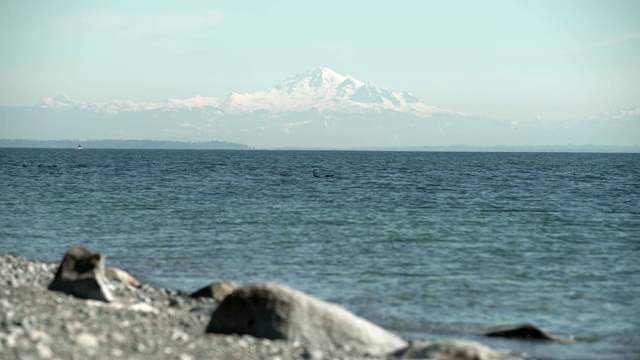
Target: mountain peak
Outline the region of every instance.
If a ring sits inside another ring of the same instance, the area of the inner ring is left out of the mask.
[[[69,97],[64,93],[60,93],[60,94],[53,98],[53,100],[58,102],[65,103],[76,103],[79,101],[74,100]]]
[[[229,97],[220,104],[220,109],[232,113],[251,112],[261,110],[275,113],[280,112],[305,111],[312,109],[322,112],[326,110],[353,113],[389,111],[408,113],[421,116],[431,114],[435,112],[452,112],[426,105],[421,100],[406,92],[395,92],[377,86],[371,81],[363,82],[348,75],[343,75],[327,67],[315,67],[304,73],[296,75],[265,91],[247,94],[237,94]]]
[[[275,86],[274,89],[284,91],[290,93],[304,89],[319,89],[329,87],[335,87],[344,81],[347,77],[338,73],[331,69],[324,67],[316,67],[304,73],[294,76]]]
[[[338,73],[335,71],[329,68],[323,67],[316,67],[312,69],[307,73],[309,73],[313,75],[311,76],[317,77],[321,77],[324,79],[342,79],[346,78],[346,76]]]
[[[53,98],[45,97],[40,100],[36,106],[42,108],[56,108],[71,107],[85,104],[69,97],[63,93],[62,93]]]
[[[377,86],[371,81],[363,82],[349,75],[343,75],[329,68],[319,66],[285,80],[268,90],[251,93],[238,93],[232,92],[224,98],[211,98],[199,96],[185,99],[167,99],[158,103],[113,102],[107,103],[89,104],[77,101],[63,93],[53,98],[44,98],[37,104],[40,108],[63,109],[90,108],[95,111],[113,114],[123,111],[154,110],[161,109],[165,110],[213,108],[217,111],[233,114],[252,113],[256,111],[274,113],[305,112],[311,109],[321,112],[325,111],[360,114],[368,112],[393,111],[421,116],[450,111],[429,106],[416,97],[407,92],[396,92]]]

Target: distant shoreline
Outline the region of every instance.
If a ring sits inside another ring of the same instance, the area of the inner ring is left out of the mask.
[[[256,149],[259,150],[314,150],[337,151],[386,151],[409,152],[481,152],[492,153],[501,152],[506,153],[510,152],[515,153],[610,153],[640,153],[640,146],[615,146],[593,145],[555,145],[533,146],[524,145],[520,146],[476,146],[453,145],[449,146],[426,146],[404,147],[372,147],[350,148],[282,148]]]
[[[237,143],[217,141],[195,142],[170,141],[166,140],[85,140],[85,141],[69,139],[70,140],[39,140],[17,139],[0,139],[0,148],[60,148],[77,149],[79,144],[84,149],[195,149],[212,150],[217,149],[224,150],[249,150],[254,149],[249,146]]]
[[[485,146],[463,145],[437,146],[382,147],[324,148],[326,147],[290,147],[256,148],[238,143],[219,141],[193,142],[162,140],[144,140],[140,139],[128,140],[44,140],[14,139],[0,139],[0,148],[60,148],[77,149],[79,144],[84,149],[138,149],[179,150],[265,150],[298,151],[302,150],[325,151],[398,151],[421,152],[540,152],[552,153],[556,152],[579,153],[640,153],[640,146],[624,146],[588,144],[580,145],[523,145],[511,146],[507,145]]]

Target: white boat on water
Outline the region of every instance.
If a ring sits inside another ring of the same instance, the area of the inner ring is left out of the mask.
[[[82,146],[79,144],[78,143],[77,149],[80,150],[82,149]]]

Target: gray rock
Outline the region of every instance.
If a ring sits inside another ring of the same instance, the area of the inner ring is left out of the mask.
[[[533,340],[543,340],[552,341],[556,340],[554,337],[548,334],[537,327],[531,324],[527,324],[512,328],[505,328],[492,331],[485,334],[487,336],[494,337],[515,338]]]
[[[243,286],[226,297],[213,314],[206,330],[209,333],[248,335],[275,340],[297,341],[306,346],[324,350],[328,350],[349,348],[364,354],[384,355],[407,346],[406,342],[372,323],[334,304],[329,303],[284,286],[271,283]]]
[[[208,297],[220,302],[237,288],[237,284],[227,280],[222,281],[218,281],[204,287],[189,295],[189,296],[193,298],[204,297]]]
[[[184,307],[184,301],[182,298],[178,297],[173,297],[169,299],[169,305],[170,307],[181,308],[183,305]]]
[[[76,246],[68,250],[63,259],[57,271],[53,280],[48,286],[49,290],[60,291],[81,298],[98,300],[108,302],[113,301],[109,283],[105,275],[104,264],[104,257],[99,253],[94,253],[84,247]]]
[[[498,352],[484,345],[475,342],[458,340],[449,341],[433,342],[427,340],[413,342],[406,348],[392,354],[393,358],[408,359],[454,360],[516,360],[512,357]]]
[[[316,349],[311,349],[305,348],[302,354],[301,355],[303,359],[310,360],[320,360],[324,357],[321,351]]]
[[[84,333],[79,334],[75,339],[75,343],[80,346],[88,348],[95,348],[99,346],[99,341],[97,337],[95,335],[88,333],[82,332]]]

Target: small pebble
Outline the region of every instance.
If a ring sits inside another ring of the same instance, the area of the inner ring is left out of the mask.
[[[10,302],[4,299],[0,299],[0,308],[4,309],[4,311],[11,309],[12,306]]]
[[[240,347],[245,348],[249,346],[249,344],[243,339],[239,339],[236,343],[237,346]]]
[[[127,340],[126,336],[119,332],[112,332],[110,335],[111,340],[115,342],[116,343],[125,343]]]
[[[33,330],[28,333],[30,340],[34,342],[40,343],[47,344],[51,342],[51,337],[46,332],[39,330]]]
[[[77,336],[76,337],[75,342],[80,346],[87,348],[94,348],[98,346],[99,345],[99,341],[97,337],[89,333],[82,333]]]
[[[172,297],[169,301],[169,306],[178,308],[183,306],[184,304],[184,300],[178,297]]]
[[[146,348],[145,344],[141,343],[137,343],[135,347],[135,350],[138,352],[145,352],[147,348]]]
[[[309,360],[319,360],[323,358],[323,355],[321,351],[316,349],[311,349],[305,348],[302,354],[302,358]]]
[[[185,341],[183,342],[189,341],[189,335],[182,331],[178,329],[174,329],[171,336],[171,340],[174,341]]]
[[[41,359],[49,359],[53,358],[53,353],[50,347],[39,342],[36,346],[37,354],[38,352],[38,357]]]
[[[124,353],[121,349],[117,348],[113,348],[115,349],[112,349],[111,354],[113,357],[117,357],[118,358],[123,356],[124,354]]]

